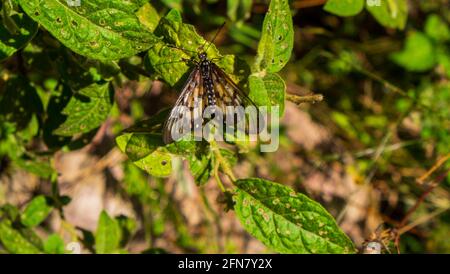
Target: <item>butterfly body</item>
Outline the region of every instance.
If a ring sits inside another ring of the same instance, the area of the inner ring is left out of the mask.
[[[212,62],[208,59],[206,53],[202,52],[199,55],[200,62],[197,64],[198,68],[201,72],[201,76],[203,81],[203,86],[206,92],[207,100],[207,105],[212,107],[216,105],[216,101],[213,83],[211,71],[212,66]]]
[[[175,135],[183,135],[181,131],[184,126],[189,124],[190,128],[198,129],[205,122],[202,117],[206,108],[209,108],[210,113],[225,115],[227,106],[236,107],[250,105],[256,106],[248,97],[233,81],[230,77],[209,58],[206,53],[202,51],[198,55],[198,61],[191,60],[195,65],[186,82],[182,89],[181,93],[169,115],[164,125],[163,134],[163,139],[166,144],[170,143],[178,139],[172,137]]]

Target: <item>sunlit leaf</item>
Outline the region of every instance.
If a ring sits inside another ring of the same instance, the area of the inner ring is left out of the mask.
[[[68,104],[64,109],[62,113],[67,116],[66,121],[57,128],[53,133],[62,136],[72,136],[75,134],[88,132],[100,126],[108,116],[112,107],[113,89],[109,82],[101,84],[93,84],[80,90],[72,96]]]
[[[375,18],[380,24],[386,27],[401,29],[404,29],[407,21],[408,11],[408,7],[407,0],[382,0],[378,2],[374,1],[367,1],[367,9]],[[373,4],[369,5],[369,3],[380,3],[380,5]]]
[[[39,254],[43,252],[35,246],[24,238],[22,234],[18,231],[13,228],[10,222],[6,220],[2,220],[0,223],[0,241],[3,247],[9,252],[15,254]]]
[[[121,238],[121,230],[119,224],[117,220],[112,218],[103,210],[100,215],[95,236],[95,249],[98,254],[102,254],[117,253],[119,246]]]
[[[263,106],[277,106],[280,108],[279,111],[280,116],[282,116],[284,111],[285,97],[285,84],[282,78],[278,75],[274,73],[269,73],[261,77],[258,75],[251,75],[249,78],[250,98],[254,101],[256,105]]]
[[[132,143],[132,149],[127,147],[129,142],[133,137],[134,133],[122,134],[116,138],[116,142],[119,148],[122,152],[127,153],[127,149],[131,154],[130,160],[134,159],[133,163],[137,166],[151,175],[158,177],[166,177],[170,175],[172,171],[172,157],[165,147],[157,147],[157,144],[151,143],[156,141],[159,145],[162,139],[160,134],[159,138],[155,135],[139,134],[139,142]],[[137,145],[142,144],[142,149]],[[149,140],[145,138],[149,136]]]
[[[265,71],[274,73],[280,71],[285,65],[289,61],[293,47],[294,37],[293,25],[291,13],[288,1],[286,0],[272,0],[270,4],[268,12],[266,14],[263,24],[262,35],[258,47],[258,51],[255,63],[255,71]]]
[[[146,3],[138,10],[136,14],[141,24],[142,24],[147,27],[150,31],[154,31],[158,24],[160,19],[160,17],[156,10],[150,3]]]
[[[17,33],[11,33],[4,25],[0,24],[0,61],[4,60],[13,54],[18,50],[22,48],[33,38],[37,31],[37,24],[29,18],[26,14],[19,13],[9,17],[18,27]]]
[[[235,198],[235,206],[236,214],[246,230],[276,252],[285,253],[354,253],[355,249],[352,242],[340,229],[331,215],[318,203],[299,193],[283,185],[261,179],[253,178],[239,180],[235,183],[238,188]]]
[[[66,46],[77,53],[95,59],[106,60],[116,60],[134,55],[149,48],[156,42],[157,38],[146,28],[140,23],[135,13],[140,7],[140,1],[123,1],[119,0],[105,1],[100,0],[82,1],[80,7],[69,7],[66,0],[48,0],[44,1],[34,0],[20,0],[20,5],[28,15],[38,22]]]
[[[44,244],[44,249],[45,253],[50,254],[64,254],[65,252],[65,247],[63,239],[57,234],[51,234],[46,240]]]
[[[353,16],[359,13],[363,10],[365,2],[365,0],[328,0],[323,9],[331,13],[341,16]]]
[[[53,209],[48,198],[42,195],[40,195],[35,197],[32,201],[28,203],[25,209],[21,215],[21,221],[24,226],[29,227],[33,227],[38,225],[46,219]]]
[[[159,147],[164,145],[164,142],[162,140],[161,134],[148,134],[144,133],[140,134],[135,132],[130,138],[127,143],[125,152],[132,161],[136,161],[143,158],[147,156],[153,152]]]
[[[248,65],[232,55],[221,56],[214,44],[210,43],[197,33],[193,25],[182,23],[181,14],[176,10],[171,10],[168,14],[161,19],[158,26],[155,31],[155,34],[163,37],[162,41],[156,44],[148,52],[145,61],[146,68],[157,78],[163,79],[167,83],[172,86],[177,84],[177,88],[183,84],[192,68],[192,63],[187,60],[198,60],[198,54],[202,49],[207,50],[208,59],[216,58],[215,63],[225,71],[237,82],[248,72]]]

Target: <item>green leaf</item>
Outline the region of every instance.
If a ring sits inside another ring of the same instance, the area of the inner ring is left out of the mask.
[[[45,253],[50,254],[64,254],[65,252],[65,247],[64,242],[61,237],[57,234],[51,234],[47,239],[44,244],[44,249]]]
[[[141,24],[142,24],[147,27],[150,31],[154,31],[159,23],[160,17],[157,11],[150,3],[146,3],[138,10],[136,14]]]
[[[22,48],[33,38],[37,31],[38,27],[36,23],[30,18],[25,14],[17,13],[7,18],[10,18],[10,21],[15,23],[18,29],[16,33],[12,33],[2,24],[0,24],[0,61],[4,60],[12,55],[18,50]],[[4,21],[6,15],[3,13]]]
[[[325,11],[335,14],[339,16],[353,16],[359,13],[363,10],[364,6],[365,0],[328,0],[325,5],[324,8]]]
[[[38,254],[42,253],[40,250],[25,238],[24,238],[20,232],[14,229],[9,221],[3,220],[0,223],[0,241],[3,247],[9,252],[13,254]]]
[[[175,10],[171,10],[168,14],[161,19],[157,28],[154,33],[164,39],[151,48],[147,54],[144,62],[145,68],[158,78],[162,79],[171,86],[175,85],[180,86],[185,82],[191,69],[186,60],[198,58],[197,54],[203,46],[207,45],[207,54],[209,59],[216,58],[219,60],[216,64],[229,74],[231,78],[237,82],[248,72],[248,65],[232,55],[221,56],[214,44],[210,44],[204,38],[197,34],[193,25],[183,23],[179,11]]]
[[[158,39],[143,25],[139,21],[135,13],[140,7],[140,1],[133,0],[129,1],[114,0],[108,1],[99,0],[81,1],[81,7],[69,7],[66,0],[48,0],[44,1],[36,0],[20,0],[20,5],[28,15],[38,22],[52,34],[62,43],[76,53],[95,59],[104,60],[117,60],[126,57],[132,56],[151,47]]]
[[[156,134],[134,133],[130,138],[127,143],[126,147],[126,151],[125,151],[127,155],[132,161],[136,161],[143,158],[147,156],[153,152],[159,147],[165,145],[162,139],[161,134]]]
[[[33,228],[22,227],[18,225],[16,226],[18,227],[14,227],[26,240],[40,250],[43,250],[43,242],[41,238],[36,233],[33,229]]]
[[[258,46],[258,52],[256,57],[254,70],[256,71],[279,72],[285,65],[289,61],[293,47],[294,39],[293,23],[288,1],[286,0],[272,0],[270,4],[269,9],[264,19],[261,39]]]
[[[254,101],[256,105],[263,106],[279,106],[279,111],[280,117],[282,116],[284,111],[285,97],[285,84],[283,80],[279,75],[273,73],[269,73],[261,77],[257,74],[254,74],[249,77],[249,84],[250,92],[249,97]]]
[[[232,21],[241,21],[245,20],[249,18],[251,14],[252,2],[254,1],[250,0],[228,0],[227,3],[227,15],[230,19]]]
[[[197,185],[202,185],[206,183],[209,179],[210,178],[213,171],[214,165],[211,153],[207,153],[209,154],[197,155],[193,154],[189,156],[188,157],[189,164],[189,168],[192,174]]]
[[[434,46],[431,40],[424,34],[420,32],[414,32],[408,36],[406,40],[404,49],[402,51],[391,54],[391,58],[394,62],[403,67],[407,70],[412,71],[421,72],[426,71],[434,67],[436,63],[436,59]]]
[[[49,203],[49,199],[42,195],[40,195],[35,197],[32,201],[28,203],[25,209],[21,215],[21,222],[24,226],[29,227],[33,227],[38,225],[48,217],[51,212],[53,208]]]
[[[208,145],[203,148],[198,148],[196,153],[187,153],[187,159],[189,163],[189,167],[197,185],[204,185],[210,178],[213,174],[215,166],[214,167],[215,160],[214,155]],[[225,149],[220,149],[220,152],[225,160],[227,161],[229,166],[235,165],[237,161],[236,155],[232,151]]]
[[[102,211],[99,219],[97,229],[95,235],[95,249],[98,254],[102,254],[117,253],[121,239],[121,229],[117,220],[112,218],[104,211]]]
[[[166,177],[170,175],[172,170],[172,158],[170,153],[163,147],[159,147],[148,154],[150,145],[155,139],[155,135],[138,134],[142,136],[138,138],[145,139],[148,135],[150,139],[142,142],[143,147],[142,148],[143,152],[141,152],[138,143],[134,143],[132,151],[133,153],[130,158],[138,159],[132,162],[137,166],[151,175],[158,177]],[[127,153],[127,147],[129,142],[133,137],[134,133],[130,133],[121,135],[116,138],[116,142],[119,148],[123,153]],[[146,155],[144,157],[140,158],[142,155]],[[161,139],[161,135],[159,135],[159,139]]]
[[[11,17],[12,16],[18,13],[18,6],[16,2],[14,1],[7,0],[2,2],[0,6],[1,8],[0,12],[1,12],[0,16],[2,19],[3,24],[6,29],[12,34],[18,34],[19,30],[19,28],[16,23]]]
[[[448,41],[450,38],[450,29],[448,25],[439,15],[433,14],[429,16],[428,15],[425,25],[425,32],[429,37],[442,42]]]
[[[355,249],[353,243],[340,229],[331,215],[318,203],[299,193],[295,192],[290,188],[280,184],[256,178],[236,180],[237,192],[235,198],[235,210],[239,219],[247,231],[274,251],[282,253],[354,253]]]
[[[401,29],[404,29],[407,21],[408,9],[407,0],[382,0],[379,5],[369,5],[369,1],[366,2],[367,9],[375,18],[380,24],[386,27]]]
[[[15,222],[18,218],[20,215],[20,211],[17,207],[10,204],[5,204],[0,207],[0,219],[1,219],[5,218],[10,220],[13,222]]]
[[[72,136],[78,133],[86,133],[100,126],[105,120],[107,118],[112,107],[113,89],[110,83],[107,82],[102,84],[93,84],[82,89],[72,96],[68,104],[64,109],[62,113],[68,116],[67,117],[66,121],[57,128],[53,133],[62,136]]]
[[[74,90],[79,90],[95,83],[100,83],[104,80],[107,81],[111,80],[120,72],[120,68],[116,62],[112,61],[100,61],[75,54],[67,49],[65,48],[60,48],[57,52],[52,52],[53,58],[58,58],[58,62],[56,62],[56,66],[59,73],[61,82]]]

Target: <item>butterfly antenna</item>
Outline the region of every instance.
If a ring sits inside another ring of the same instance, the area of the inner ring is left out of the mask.
[[[180,50],[186,53],[194,54],[198,53],[197,52],[189,50],[182,48],[172,45],[167,44],[166,46],[172,48]]]
[[[208,45],[207,47],[204,51],[204,52],[208,52],[207,51],[211,45],[215,40],[220,32],[223,28],[225,26],[226,22],[224,22],[219,28],[218,30],[211,41],[210,40]],[[204,48],[205,45],[208,41],[205,41],[204,46],[203,44],[201,48]]]

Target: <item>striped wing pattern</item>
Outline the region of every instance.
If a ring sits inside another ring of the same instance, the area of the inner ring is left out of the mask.
[[[163,134],[163,139],[166,144],[173,142],[172,134],[178,130],[177,125],[184,123],[190,123],[192,129],[201,126],[207,121],[202,121],[202,116],[204,109],[208,106],[207,91],[204,86],[204,80],[198,64],[191,73],[182,89],[181,93],[164,125]],[[212,81],[216,104],[215,106],[225,115],[227,106],[232,106],[234,107],[251,105],[256,106],[252,101],[233,81],[222,69],[212,62],[210,62],[210,77]]]

